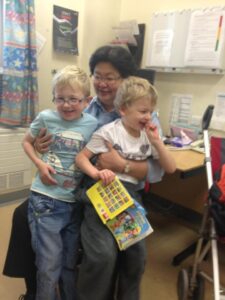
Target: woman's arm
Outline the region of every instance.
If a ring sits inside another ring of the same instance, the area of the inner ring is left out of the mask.
[[[40,177],[43,183],[49,185],[53,185],[57,184],[56,180],[53,178],[52,178],[51,174],[55,174],[55,170],[49,165],[42,161],[38,156],[35,150],[34,146],[35,138],[32,137],[29,132],[27,132],[23,140],[22,145],[24,149],[25,152],[31,160],[35,165],[39,171]]]
[[[37,155],[36,150],[35,152],[34,146],[35,138],[32,137],[29,132],[27,132],[22,142],[22,145],[25,152],[31,160],[35,165],[38,169],[42,161]]]
[[[82,151],[78,153],[75,159],[75,162],[76,164],[81,170],[83,172],[95,180],[97,180],[101,179],[104,185],[106,185],[113,181],[115,177],[115,173],[108,169],[99,170],[92,164],[90,160],[94,155],[90,150],[85,147]]]
[[[145,177],[147,173],[148,169],[148,165],[147,161],[140,161],[128,160],[119,155],[119,154],[112,146],[109,142],[105,142],[108,148],[108,152],[103,153],[98,155],[97,166],[100,169],[104,169],[106,168],[111,170],[116,173],[125,173],[137,179],[138,180],[143,180]]]

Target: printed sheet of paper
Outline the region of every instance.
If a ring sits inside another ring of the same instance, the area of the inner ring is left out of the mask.
[[[118,42],[127,44],[127,43],[132,45],[137,46],[137,42],[134,36],[139,34],[139,30],[138,25],[136,20],[132,20],[128,21],[121,21],[119,24],[119,26],[111,28],[114,30],[116,38],[117,43]]]
[[[152,51],[150,61],[150,65],[161,66],[169,66],[173,38],[174,34],[173,30],[169,29],[167,30],[159,30],[154,33],[153,38]]]
[[[212,118],[210,126],[210,128],[214,129],[219,130],[225,131],[225,95],[224,93],[220,93],[217,95],[216,102]]]
[[[185,55],[185,66],[195,66],[204,67],[219,68],[221,63],[221,56],[223,48],[224,41],[225,15],[225,10],[218,8],[209,8],[211,9],[197,10],[192,13],[190,23]]]
[[[172,124],[178,124],[176,123],[183,124],[189,124],[191,119],[191,108],[193,95],[183,94],[173,94],[172,97],[171,109],[170,114],[170,119],[169,123]]]

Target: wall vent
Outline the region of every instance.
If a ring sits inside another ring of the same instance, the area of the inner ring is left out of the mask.
[[[26,155],[21,145],[22,140],[24,136],[26,130],[25,128],[9,129],[0,127],[0,193],[8,193],[12,192],[16,190],[21,190],[29,187],[31,183],[32,179],[32,163]]]

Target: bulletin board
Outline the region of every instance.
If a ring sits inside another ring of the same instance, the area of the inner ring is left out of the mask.
[[[193,68],[218,69],[225,70],[225,56],[223,55],[225,38],[225,7],[212,7],[210,8],[198,9],[194,10],[190,9],[179,11],[160,13],[156,13],[152,16],[150,28],[146,61],[146,68],[166,68],[177,69]]]

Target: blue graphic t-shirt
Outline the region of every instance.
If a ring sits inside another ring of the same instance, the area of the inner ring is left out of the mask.
[[[30,132],[33,137],[37,136],[41,128],[47,128],[47,132],[51,134],[53,141],[48,152],[42,155],[42,160],[49,164],[56,170],[56,174],[52,175],[57,181],[58,185],[46,185],[41,182],[38,172],[31,187],[31,190],[59,200],[70,202],[74,202],[74,191],[79,184],[83,174],[75,165],[75,158],[77,153],[81,151],[89,140],[92,134],[97,129],[97,120],[92,116],[86,113],[83,113],[81,118],[71,121],[63,120],[60,116],[57,111],[46,110],[39,113],[35,120],[32,123],[30,127]]]

